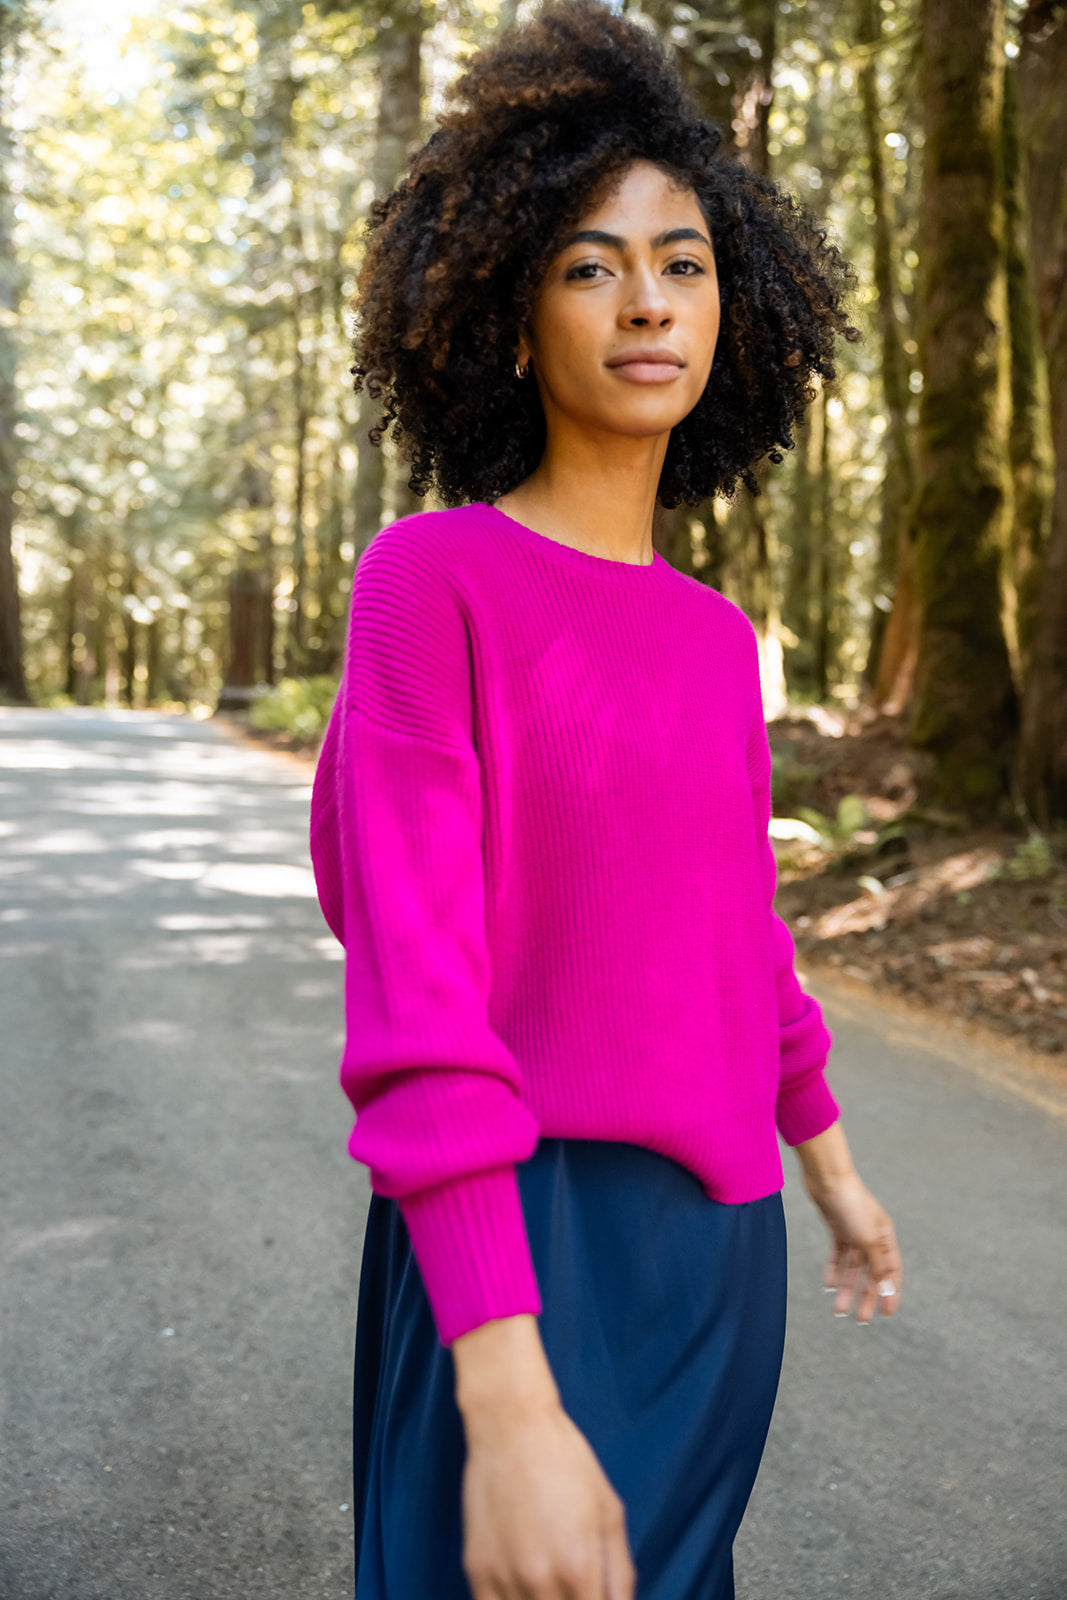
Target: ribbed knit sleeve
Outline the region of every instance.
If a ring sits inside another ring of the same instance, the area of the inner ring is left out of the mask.
[[[780,1071],[776,1110],[776,1125],[788,1145],[796,1145],[821,1133],[839,1117],[840,1110],[825,1080],[825,1070],[832,1039],[817,1001],[802,989],[795,974],[795,944],[786,923],[772,910],[777,882],[777,863],[769,835],[771,812],[771,757],[766,728],[760,708],[750,741],[749,760],[755,816],[762,862],[764,892],[770,918],[780,1042]]]
[[[443,1343],[491,1318],[540,1310],[516,1181],[515,1162],[530,1157],[538,1140],[538,1125],[522,1098],[521,1068],[487,1021],[490,972],[486,941],[482,790],[473,730],[470,646],[462,602],[430,558],[416,517],[385,528],[362,555],[354,578],[343,676],[316,772],[311,851],[324,913],[345,948],[345,1043],[340,1080],[358,1114],[349,1151],[369,1166],[374,1191],[398,1199]]]

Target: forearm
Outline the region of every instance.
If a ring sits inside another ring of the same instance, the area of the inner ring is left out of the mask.
[[[858,1176],[841,1122],[838,1120],[818,1135],[794,1146],[800,1163],[806,1188],[814,1196],[826,1194]]]

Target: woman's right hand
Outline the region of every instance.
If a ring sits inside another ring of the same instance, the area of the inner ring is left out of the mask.
[[[635,1576],[626,1537],[624,1508],[586,1439],[562,1409],[533,1316],[518,1316],[487,1323],[453,1342],[458,1398],[468,1442],[463,1487],[464,1531],[463,1563],[475,1600],[633,1600]]]

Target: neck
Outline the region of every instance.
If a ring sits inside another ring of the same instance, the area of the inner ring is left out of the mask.
[[[548,537],[592,555],[622,562],[647,565],[653,560],[652,524],[657,490],[669,434],[643,439],[624,439],[614,436],[568,440],[566,449],[554,442],[551,435],[541,462],[530,478],[496,502],[501,511]]]

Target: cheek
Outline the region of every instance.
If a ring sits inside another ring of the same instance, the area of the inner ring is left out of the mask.
[[[599,347],[590,332],[585,319],[577,316],[561,316],[555,319],[551,329],[540,329],[541,373],[552,387],[581,387],[588,384],[591,364],[596,362]]]
[[[721,310],[717,295],[713,303],[707,307],[705,314],[702,320],[701,340],[707,351],[707,364],[710,369],[718,339],[721,323]]]

